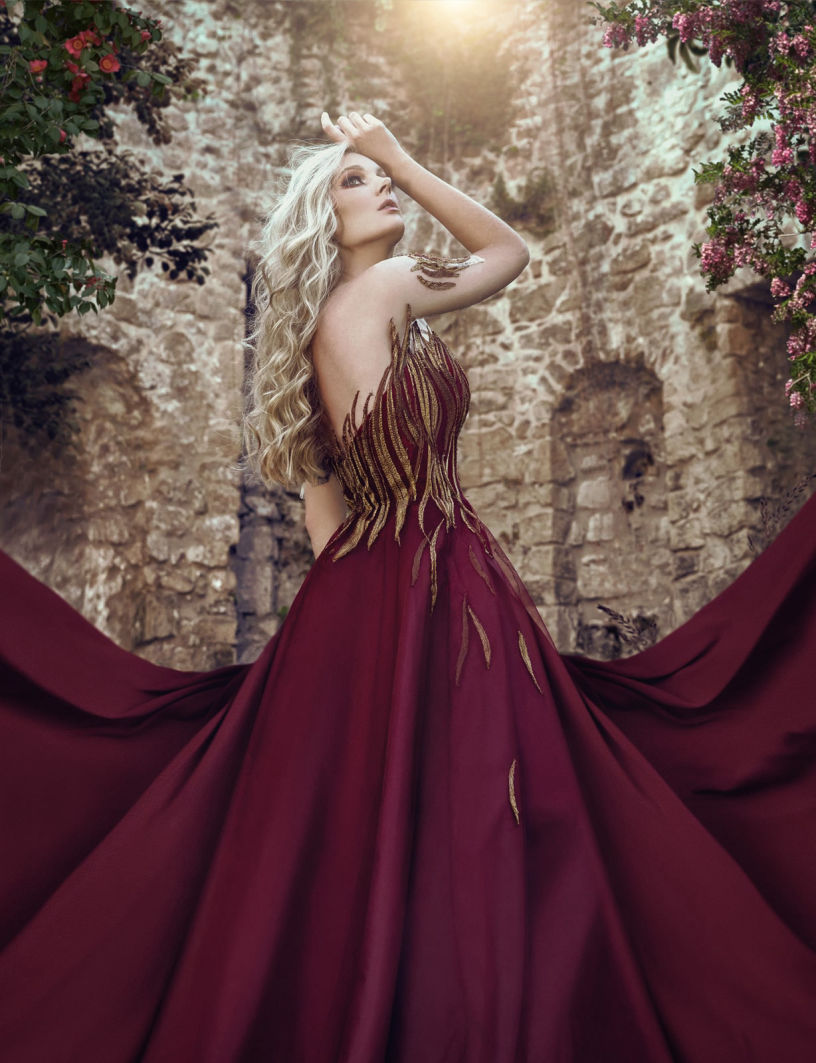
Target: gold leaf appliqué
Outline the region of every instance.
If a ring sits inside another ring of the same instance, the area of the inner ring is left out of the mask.
[[[515,818],[516,824],[520,824],[520,818],[515,791],[515,774],[517,759],[514,758],[510,767],[508,779],[509,801]]]
[[[475,626],[481,642],[485,661],[486,668],[489,669],[491,661],[491,648],[489,639],[483,626],[470,605],[468,603],[467,610]]]
[[[520,652],[529,673],[539,693],[543,693],[534,672],[525,639],[521,630],[518,630],[518,643]]]
[[[356,418],[359,390],[344,421],[341,439],[336,436],[327,419],[329,460],[341,484],[350,513],[341,532],[332,544],[329,556],[335,562],[355,548],[364,538],[369,551],[394,511],[394,535],[397,543],[410,505],[417,503],[417,520],[423,539],[412,560],[412,586],[418,580],[424,549],[428,546],[430,610],[434,609],[438,594],[437,552],[442,534],[455,526],[458,519],[486,543],[479,518],[460,490],[457,472],[456,442],[469,408],[470,391],[464,370],[450,355],[443,341],[420,319],[414,319],[408,305],[406,331],[401,339],[391,318],[391,360],[374,394],[367,397],[359,423]],[[432,501],[442,517],[431,531],[425,527],[427,508]],[[453,263],[457,271],[465,265]]]

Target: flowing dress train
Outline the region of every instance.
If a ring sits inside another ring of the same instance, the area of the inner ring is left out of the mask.
[[[523,582],[460,488],[455,447],[470,404],[467,374],[426,322],[410,317],[402,336],[392,327],[392,363],[357,420],[356,401],[330,454],[351,510],[307,574],[282,625],[254,663],[200,672],[161,668],[119,648],[7,555],[0,553],[0,1059],[13,1063],[744,1063],[811,1063],[816,1057],[816,496],[732,585],[672,634],[632,658],[603,662],[558,653]]]

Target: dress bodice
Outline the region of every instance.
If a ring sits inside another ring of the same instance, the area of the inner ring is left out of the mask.
[[[359,390],[343,423],[342,438],[338,439],[324,412],[330,465],[341,483],[350,512],[346,530],[331,552],[334,561],[351,551],[365,535],[369,550],[391,514],[395,513],[394,532],[397,542],[408,513],[415,506],[418,523],[433,551],[440,523],[451,529],[458,517],[475,532],[481,523],[462,493],[457,471],[457,441],[469,409],[470,391],[466,372],[423,318],[412,318],[409,307],[408,321],[402,338],[391,319],[391,360],[375,392],[368,396],[358,417]],[[435,528],[425,527],[429,511],[437,523]]]

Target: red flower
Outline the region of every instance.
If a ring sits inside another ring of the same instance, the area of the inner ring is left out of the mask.
[[[78,66],[70,60],[66,60],[65,65],[69,71],[75,74],[80,74],[80,67]]]
[[[94,29],[87,29],[80,32],[78,36],[82,39],[85,44],[101,45],[102,41],[96,33]]]
[[[63,239],[61,243],[63,249],[65,249],[65,248],[67,244],[67,239]]]
[[[84,71],[73,78],[71,84],[71,89],[69,93],[69,99],[74,102],[78,102],[82,91],[90,79],[90,75]]]
[[[99,60],[99,67],[102,72],[108,73],[112,73],[119,70],[121,65],[116,56],[111,53],[104,56]]]
[[[62,129],[59,130],[60,134],[59,141],[62,142],[66,139],[67,133]]]
[[[29,68],[32,73],[38,73],[47,68],[47,60],[43,59],[37,59],[29,61]]]
[[[78,35],[64,42],[65,48],[73,55],[78,58],[81,54],[82,50],[85,45],[85,39],[81,36]]]
[[[145,29],[144,28],[141,32],[141,36],[142,40],[150,39],[151,35],[151,34],[149,30]]]

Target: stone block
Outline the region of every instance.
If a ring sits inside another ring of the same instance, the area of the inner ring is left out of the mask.
[[[590,516],[587,528],[586,539],[587,543],[609,541],[615,538],[614,520],[613,513],[595,513]]]
[[[518,520],[518,535],[520,543],[531,544],[564,543],[569,526],[569,515],[552,507],[548,507],[522,517]]]
[[[651,252],[648,244],[641,241],[618,253],[609,259],[608,266],[610,274],[625,274],[634,272],[647,266],[651,260]]]
[[[153,593],[144,596],[137,613],[135,625],[138,645],[158,639],[168,638],[176,632],[178,613],[170,604],[166,603]]]
[[[701,520],[697,517],[690,517],[670,526],[669,545],[672,551],[677,551],[698,549],[704,546],[706,540],[702,528]]]
[[[583,508],[606,509],[611,505],[612,496],[610,479],[607,477],[583,481],[579,484],[576,499],[576,505]]]
[[[539,284],[531,288],[519,288],[511,289],[508,294],[509,302],[509,316],[511,324],[516,324],[522,321],[536,322],[548,317],[552,311],[558,297],[564,289],[564,281]]]

